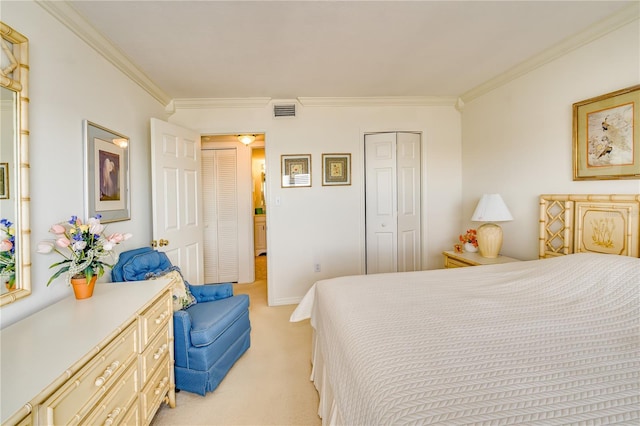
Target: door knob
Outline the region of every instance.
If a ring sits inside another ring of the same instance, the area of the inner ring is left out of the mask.
[[[151,245],[150,243],[151,247],[156,248],[158,244],[159,243],[155,240],[152,240]]]
[[[169,241],[165,239],[160,239],[159,244],[160,248],[161,247],[169,245]]]

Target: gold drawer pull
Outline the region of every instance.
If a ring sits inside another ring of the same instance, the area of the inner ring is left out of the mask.
[[[166,343],[159,348],[153,356],[153,357],[155,360],[159,359],[166,350],[167,350],[168,346]]]
[[[168,377],[164,377],[155,390],[155,395],[159,395],[166,386],[169,380],[169,378]]]
[[[108,378],[112,375],[116,368],[120,365],[120,361],[115,361],[103,372],[102,376],[98,377],[95,381],[95,386],[102,386]]]
[[[155,320],[155,324],[159,324],[163,322],[166,317],[168,316],[167,312],[165,311]]]
[[[116,407],[107,417],[107,418],[104,423],[104,426],[109,426],[113,424],[114,420],[120,413],[122,411],[120,407]]]

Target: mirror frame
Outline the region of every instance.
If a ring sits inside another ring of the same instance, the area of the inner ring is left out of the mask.
[[[17,288],[0,296],[0,306],[6,305],[31,294],[31,249],[29,173],[30,169],[29,156],[29,138],[28,115],[29,96],[28,87],[28,39],[4,23],[0,21],[0,37],[13,45],[11,53],[16,61],[16,68],[10,73],[11,77],[4,75],[4,72],[0,72],[0,85],[17,93],[17,127],[19,131],[16,138],[16,162],[18,166],[15,173],[16,183],[16,236]]]

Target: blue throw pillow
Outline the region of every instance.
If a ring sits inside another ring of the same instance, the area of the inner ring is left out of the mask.
[[[145,274],[145,279],[149,279],[168,278],[172,280],[171,289],[172,291],[173,307],[174,312],[179,310],[183,310],[197,303],[195,298],[190,291],[188,286],[185,283],[179,268],[176,266],[171,266],[171,267],[163,271],[156,273],[152,272]]]

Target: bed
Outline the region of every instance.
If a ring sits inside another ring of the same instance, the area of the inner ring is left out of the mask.
[[[309,318],[314,331],[312,350],[312,379],[320,395],[319,414],[324,424],[364,425],[453,424],[640,424],[640,262],[638,248],[640,195],[544,195],[540,197],[540,260],[466,268],[342,277],[315,282],[291,316],[292,322]]]

